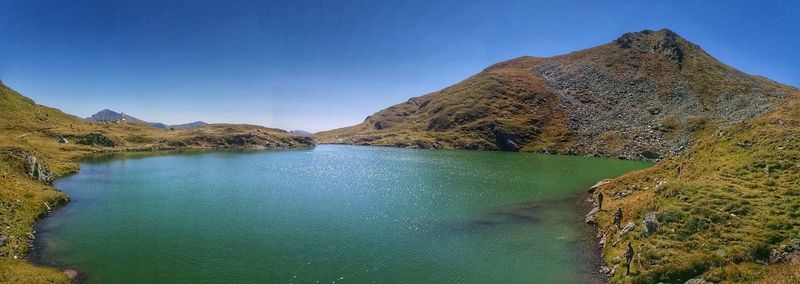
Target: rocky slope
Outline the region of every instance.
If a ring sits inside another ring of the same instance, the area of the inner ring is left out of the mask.
[[[586,221],[597,227],[606,272],[613,283],[703,283],[710,281],[717,283],[797,283],[800,272],[800,167],[800,90],[763,78],[742,73],[718,61],[698,47],[668,30],[628,33],[605,45],[551,58],[523,57],[496,64],[453,86],[382,110],[355,126],[318,133],[316,138],[319,142],[430,148],[451,148],[526,151],[655,160],[661,160],[652,168],[632,173],[593,188],[591,202],[601,192],[605,197],[604,210],[591,212]],[[629,241],[635,249],[631,275],[624,274],[624,251]],[[623,212],[620,229],[613,225],[614,213],[619,207]]]
[[[764,114],[794,89],[763,78],[742,73],[718,61],[697,46],[668,30],[628,33],[605,45],[551,58],[523,57],[496,64],[461,82],[437,92],[414,98],[374,114],[358,125],[317,134],[319,142],[429,148],[450,148],[545,152],[655,160],[665,156],[674,156],[685,150],[701,130],[734,124]]]
[[[90,122],[64,113],[58,110],[39,105],[0,83],[0,158],[0,283],[68,283],[66,275],[54,269],[34,266],[24,261],[27,252],[34,237],[33,227],[35,220],[68,201],[68,196],[51,186],[54,178],[78,171],[76,159],[92,153],[165,150],[191,148],[257,148],[262,149],[304,147],[314,147],[311,138],[292,134],[282,130],[250,125],[213,124],[191,129],[157,129],[141,123],[106,123]]]

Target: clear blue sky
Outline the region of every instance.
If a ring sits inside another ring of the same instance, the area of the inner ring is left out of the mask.
[[[705,49],[717,58],[745,72],[761,75],[800,87],[800,1],[460,1],[65,1],[19,1],[0,1],[0,80],[40,103],[84,117],[104,108],[122,111],[146,120],[174,123],[202,120],[210,122],[250,123],[289,129],[321,130],[356,124],[379,109],[449,86],[495,62],[524,55],[550,56],[607,43],[627,31],[669,28]]]

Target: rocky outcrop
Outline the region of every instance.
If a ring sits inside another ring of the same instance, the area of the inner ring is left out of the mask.
[[[598,189],[603,186],[611,182],[611,180],[609,179],[604,179],[599,181],[589,188],[588,191],[589,193],[593,193]]]
[[[656,212],[647,212],[644,219],[643,223],[644,231],[644,236],[646,237],[650,236],[654,234],[658,231],[659,223],[656,216]]]
[[[635,223],[631,222],[629,222],[620,230],[619,234],[620,236],[624,235],[629,232],[633,231],[635,228]]]
[[[81,136],[77,136],[73,138],[78,144],[93,146],[113,147],[118,146],[119,143],[110,138],[103,134],[98,132],[93,132],[95,133],[91,133]]]
[[[9,151],[11,155],[21,160],[26,168],[26,172],[28,176],[41,182],[48,185],[51,185],[55,179],[54,173],[38,158],[32,153],[24,150],[17,149]]]
[[[789,263],[795,263],[800,264],[800,240],[795,240],[793,243],[785,245],[780,246],[779,248],[772,251],[769,259],[769,263],[782,263],[780,262]]]
[[[595,207],[586,215],[585,220],[585,222],[586,224],[595,225],[597,224],[595,216],[599,211],[599,208]]]

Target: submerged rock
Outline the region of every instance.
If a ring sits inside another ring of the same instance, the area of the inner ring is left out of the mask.
[[[64,274],[70,281],[74,281],[77,277],[78,275],[78,271],[73,269],[67,269],[63,271]]]

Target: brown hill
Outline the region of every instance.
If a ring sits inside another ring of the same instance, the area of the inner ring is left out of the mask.
[[[359,125],[318,133],[317,140],[323,143],[337,143],[428,148],[450,148],[548,152],[633,159],[657,159],[663,156],[674,156],[687,148],[698,131],[737,123],[763,114],[794,89],[763,78],[742,73],[720,62],[695,45],[669,30],[628,33],[605,45],[551,58],[522,57],[493,65],[457,84],[421,97],[416,97],[378,112]]]

